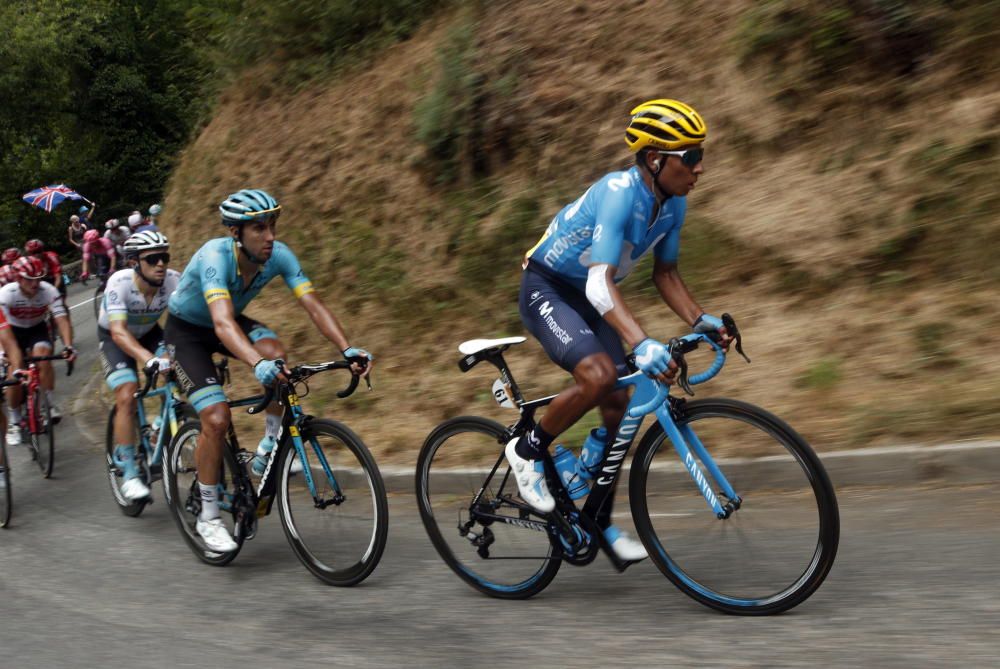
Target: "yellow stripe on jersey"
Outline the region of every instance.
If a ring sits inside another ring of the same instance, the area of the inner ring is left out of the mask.
[[[525,254],[523,258],[522,269],[527,268],[528,260],[537,248],[550,236],[551,232],[551,226],[546,229],[546,230],[542,236],[535,245],[528,250]]]
[[[302,297],[303,295],[314,292],[314,289],[311,281],[307,281],[300,284],[293,289],[293,293],[297,299]]]
[[[108,314],[108,321],[128,320],[128,316],[127,312],[113,312]]]
[[[221,299],[231,299],[229,291],[224,288],[217,288],[204,291],[204,296],[208,305],[215,301]]]

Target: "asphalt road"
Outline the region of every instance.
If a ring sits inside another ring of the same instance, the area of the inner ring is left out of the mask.
[[[585,569],[564,566],[549,588],[532,600],[509,602],[490,599],[470,589],[450,572],[430,546],[410,495],[392,496],[389,544],[380,566],[365,583],[350,589],[329,588],[312,578],[288,548],[277,516],[264,519],[259,534],[227,568],[212,568],[197,561],[182,541],[155,485],[156,501],[136,520],[121,515],[111,498],[104,475],[100,426],[80,413],[59,425],[54,477],[43,481],[22,448],[12,452],[14,516],[10,529],[0,530],[0,667],[103,667],[402,666],[411,667],[522,666],[918,667],[996,666],[1000,647],[1000,528],[992,498],[1000,491],[998,485],[839,489],[843,533],[838,558],[829,579],[811,599],[788,614],[767,618],[735,618],[712,612],[680,593],[651,564],[641,563],[618,575],[602,556]],[[89,303],[73,310],[81,359],[74,377],[59,376],[57,393],[64,409],[96,369],[94,323]],[[73,288],[69,302],[77,305],[89,295]]]

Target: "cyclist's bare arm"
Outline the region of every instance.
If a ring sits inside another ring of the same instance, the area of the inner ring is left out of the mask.
[[[232,300],[224,298],[218,298],[207,305],[212,318],[214,331],[226,348],[236,357],[252,368],[263,358],[236,323]]]
[[[154,357],[154,354],[143,347],[128,329],[126,320],[114,320],[110,322],[110,333],[115,344],[127,354],[138,362],[139,366],[143,365],[149,360]]]
[[[298,300],[316,326],[324,336],[342,351],[350,346],[341,326],[335,316],[325,305],[315,292],[303,294]],[[368,376],[374,363],[370,361],[362,376]]]
[[[68,315],[57,315],[54,318],[60,337],[63,341],[66,347],[72,347],[73,337],[73,330],[71,321]]]
[[[657,259],[654,264],[653,275],[653,282],[665,303],[681,318],[689,325],[693,325],[695,321],[704,311],[694,299],[680,275],[676,263],[670,263]]]
[[[648,336],[639,324],[630,310],[625,303],[622,294],[613,279],[617,268],[607,264],[604,273],[604,283],[613,308],[603,313],[603,317],[618,333],[631,349],[648,337]]]

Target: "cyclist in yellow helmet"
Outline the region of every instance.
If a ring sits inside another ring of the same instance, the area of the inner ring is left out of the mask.
[[[638,368],[664,382],[672,383],[675,369],[665,345],[647,333],[625,303],[616,283],[624,278],[647,251],[653,250],[655,258],[652,280],[666,304],[698,332],[718,330],[729,345],[721,320],[705,313],[688,290],[677,268],[679,241],[686,210],[686,197],[701,176],[707,127],[701,116],[690,106],[675,100],[657,98],[634,107],[624,137],[637,162],[628,170],[608,173],[557,214],[538,243],[525,254],[519,304],[523,324],[539,341],[552,360],[574,376],[574,384],[557,395],[533,430],[507,444],[505,452],[515,474],[521,497],[539,511],[549,512],[555,505],[545,481],[542,455],[555,438],[589,411],[599,406],[603,427],[590,433],[599,453],[615,435],[628,401],[627,392],[614,389],[616,379],[627,372],[623,338],[635,355]],[[610,524],[611,508],[607,508],[599,521],[616,554],[624,560],[639,560],[647,556],[642,544]]]

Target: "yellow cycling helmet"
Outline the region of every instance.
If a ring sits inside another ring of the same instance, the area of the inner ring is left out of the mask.
[[[704,141],[707,134],[707,127],[701,116],[691,107],[679,101],[670,99],[655,99],[643,103],[635,107],[630,113],[632,117],[625,134],[626,143],[633,152],[637,152],[647,147],[672,150]]]

